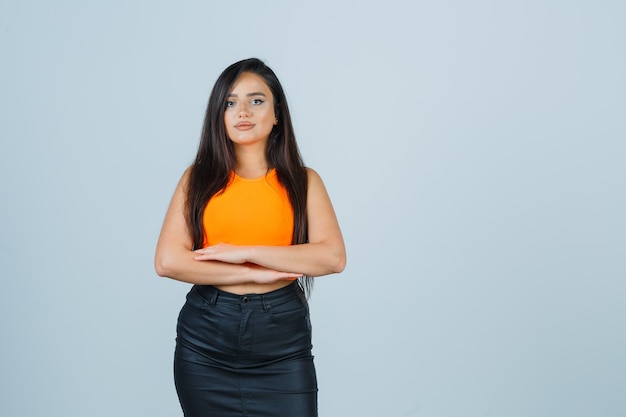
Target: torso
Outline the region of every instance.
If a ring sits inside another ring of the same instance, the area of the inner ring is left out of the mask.
[[[286,190],[278,181],[275,170],[271,169],[267,174],[257,178],[245,178],[233,173],[233,179],[224,192],[213,197],[208,203],[203,216],[206,240],[204,246],[213,245],[219,243],[227,243],[237,245],[287,246],[291,244],[293,229],[293,213]],[[237,294],[266,293],[289,285],[293,280],[281,280],[271,284],[262,284],[250,283],[234,285],[222,285],[216,287],[222,290]]]

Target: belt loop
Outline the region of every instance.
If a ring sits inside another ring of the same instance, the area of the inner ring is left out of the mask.
[[[218,297],[219,297],[219,292],[215,289],[210,299],[210,306],[214,307],[216,305]]]
[[[270,301],[266,299],[266,297],[262,295],[261,297],[263,309],[266,311],[269,311],[271,307],[271,303]]]

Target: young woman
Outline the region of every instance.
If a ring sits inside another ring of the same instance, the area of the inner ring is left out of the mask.
[[[297,145],[285,95],[275,73],[259,59],[247,59],[229,66],[219,77],[211,92],[196,160],[185,172],[177,187],[166,215],[156,249],[155,268],[158,275],[194,284],[179,315],[174,365],[175,383],[185,417],[214,416],[272,416],[298,417],[317,416],[317,384],[311,349],[311,330],[307,300],[313,277],[342,272],[346,262],[344,243],[330,199],[318,174],[303,164]]]

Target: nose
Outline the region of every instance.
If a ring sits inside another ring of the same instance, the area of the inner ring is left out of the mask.
[[[239,115],[240,119],[242,117],[246,117],[250,115],[249,108],[246,102],[240,104]]]

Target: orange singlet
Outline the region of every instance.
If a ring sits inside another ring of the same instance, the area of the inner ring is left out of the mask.
[[[221,243],[243,245],[288,246],[292,243],[293,223],[293,212],[286,189],[279,183],[275,169],[271,169],[266,176],[254,179],[243,178],[233,173],[231,181],[224,191],[213,196],[209,201],[203,214],[203,220],[205,236],[204,247]]]

